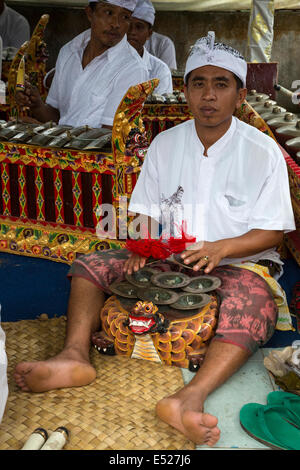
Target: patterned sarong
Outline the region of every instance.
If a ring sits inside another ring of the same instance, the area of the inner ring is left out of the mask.
[[[278,316],[278,307],[274,299],[272,291],[267,281],[258,272],[238,266],[227,265],[216,267],[210,274],[221,278],[222,284],[216,291],[220,299],[220,306],[217,330],[213,341],[217,340],[234,344],[253,353],[271,338],[275,330]],[[68,278],[81,277],[93,283],[107,294],[111,294],[109,286],[113,281],[120,281],[124,279],[123,266],[130,253],[126,250],[106,250],[81,256],[73,263],[68,274]],[[155,264],[155,268],[164,271],[180,271],[194,276],[200,274],[184,268],[177,265],[163,261]]]
[[[277,320],[276,329],[283,331],[294,330],[292,323],[289,307],[287,301],[286,294],[278,282],[270,275],[267,267],[263,266],[250,262],[246,262],[242,264],[237,264],[234,266],[240,267],[244,269],[248,269],[258,274],[265,279],[271,289],[273,296],[278,308],[279,314]]]

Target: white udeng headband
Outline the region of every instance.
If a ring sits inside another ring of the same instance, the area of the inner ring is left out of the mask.
[[[230,71],[240,78],[243,84],[243,87],[246,87],[247,63],[241,54],[233,48],[222,43],[215,43],[215,35],[214,31],[210,31],[207,36],[199,39],[192,48],[186,63],[186,67],[184,77],[184,83],[186,83],[186,77],[191,71],[203,66],[209,65],[213,65]]]
[[[132,17],[134,17],[145,21],[149,23],[153,26],[154,25],[155,17],[155,10],[150,0],[138,0],[137,3],[136,7],[132,15]]]
[[[108,3],[116,5],[131,11],[133,12],[136,6],[137,2],[137,0],[90,0],[89,3],[96,2],[104,3]]]

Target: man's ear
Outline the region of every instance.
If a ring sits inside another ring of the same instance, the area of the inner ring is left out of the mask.
[[[149,28],[147,40],[150,39],[151,36],[153,32],[153,29],[151,25],[150,24]]]
[[[187,90],[187,86],[188,85],[184,84],[184,88],[183,89],[186,100],[188,100],[187,93],[188,95]]]
[[[87,17],[90,23],[91,21],[92,15],[92,11],[89,5],[85,7],[85,12]]]
[[[236,105],[236,109],[239,109],[242,104],[246,98],[247,94],[247,88],[240,88],[238,91],[238,99]]]

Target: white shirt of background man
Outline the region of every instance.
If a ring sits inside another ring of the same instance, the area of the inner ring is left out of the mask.
[[[104,125],[112,126],[115,113],[122,99],[130,87],[148,80],[149,74],[141,58],[129,44],[126,36],[115,46],[108,49],[102,54],[96,57],[83,69],[82,64],[82,57],[85,48],[90,39],[91,30],[89,29],[76,37],[62,48],[59,53],[56,64],[54,77],[46,100],[47,104],[59,110],[60,114],[59,124],[75,126],[88,125],[92,127],[100,127]]]
[[[26,40],[27,42],[30,38],[30,28],[29,23],[26,18],[16,11],[4,4],[4,9],[0,17],[0,34],[2,38],[3,44],[3,48],[12,47],[19,49]]]

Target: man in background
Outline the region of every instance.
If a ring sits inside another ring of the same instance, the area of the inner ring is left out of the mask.
[[[160,81],[154,92],[160,94],[173,93],[173,88],[171,71],[166,63],[151,54],[145,49],[144,45],[147,39],[151,37],[155,16],[155,11],[151,3],[147,0],[138,0],[137,5],[132,15],[128,35],[128,41],[138,52],[147,68],[149,75],[149,79],[158,78]]]
[[[34,118],[41,122],[53,121],[63,125],[70,125],[75,127],[85,125],[96,128],[104,126],[112,127],[115,113],[122,99],[130,87],[148,80],[147,70],[140,57],[127,41],[127,33],[130,23],[131,15],[138,0],[101,0],[89,2],[86,11],[91,27],[63,46],[59,53],[55,68],[55,74],[46,101],[44,103],[37,89],[27,82],[24,92],[18,93],[17,98],[20,106],[29,106]]]
[[[176,53],[175,46],[172,40],[167,36],[161,34],[154,31],[151,35],[149,39],[146,41],[145,46],[149,53],[160,59],[168,65],[171,70],[177,70]],[[147,0],[147,3],[152,6],[151,0]]]
[[[2,0],[0,0],[0,35],[2,39],[3,43],[3,48],[12,47],[19,49],[25,41],[30,40],[30,27],[28,22],[26,18],[16,11],[6,5],[6,3]]]

